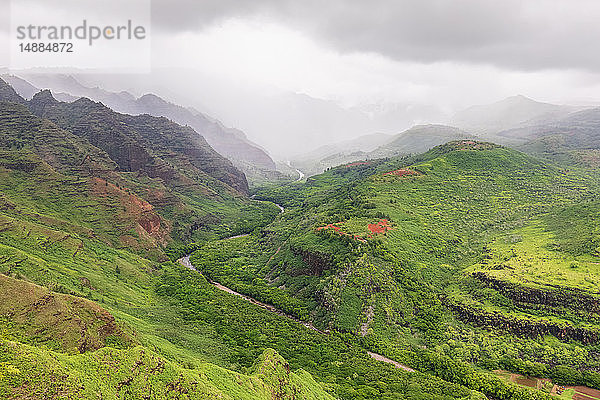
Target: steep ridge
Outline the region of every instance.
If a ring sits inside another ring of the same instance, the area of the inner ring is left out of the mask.
[[[72,104],[57,102],[48,91],[38,93],[31,102],[0,102],[0,126],[3,132],[0,142],[2,172],[5,185],[3,194],[19,209],[28,194],[39,186],[34,198],[45,201],[28,200],[28,207],[41,215],[67,221],[71,217],[108,243],[132,246],[135,251],[151,251],[155,257],[164,258],[164,247],[177,246],[189,240],[251,229],[256,222],[267,217],[258,213],[264,206],[246,197],[248,186],[243,173],[216,152],[194,131],[162,118],[118,114],[98,103],[83,98]],[[0,100],[12,100],[14,93],[6,82],[0,81],[7,95]],[[249,216],[243,223],[236,222],[242,212]],[[53,199],[59,204],[54,207],[48,206]],[[34,116],[28,108],[44,117]],[[53,124],[46,116],[56,119]],[[93,218],[92,210],[99,214]]]
[[[182,107],[166,101],[154,94],[147,94],[136,100],[137,113],[145,113],[155,116],[165,116],[180,124],[189,126],[201,134],[214,149],[221,154],[244,167],[244,163],[267,170],[276,170],[275,163],[263,149],[248,140],[242,131],[224,126],[217,120],[212,119],[194,109]]]
[[[160,117],[166,117],[183,126],[189,126],[197,132],[220,154],[233,161],[236,166],[248,173],[255,169],[269,171],[275,171],[276,167],[274,162],[264,149],[249,140],[242,131],[224,126],[221,122],[206,115],[192,108],[183,107],[167,101],[153,94],[147,94],[137,98],[126,92],[114,93],[98,88],[90,88],[81,84],[72,76],[52,75],[31,77],[34,83],[43,88],[48,88],[58,92],[64,92],[79,97],[85,97],[101,102],[110,108],[118,112],[135,115],[144,114]],[[23,93],[29,94],[31,84],[26,81],[14,76],[6,76],[5,79],[25,88]],[[63,93],[58,93],[70,101],[75,100]]]
[[[26,106],[16,103],[0,102],[0,118],[2,122],[3,134],[0,138],[0,146],[5,149],[24,150],[31,150],[38,155],[57,170],[66,169],[78,174],[105,174],[116,169],[117,165],[111,160],[108,154],[77,136],[60,128],[51,122],[34,116]]]
[[[0,142],[0,175],[2,179],[0,189],[8,206],[3,210],[7,215],[44,223],[54,227],[63,227],[70,221],[70,229],[116,245],[125,239],[132,247],[148,250],[166,245],[171,239],[169,235],[171,229],[165,219],[158,215],[156,209],[137,195],[122,187],[127,181],[116,172],[117,166],[106,153],[72,134],[57,127],[52,123],[32,115],[25,107],[12,103],[0,103],[0,128],[4,133]],[[130,235],[133,230],[137,239]]]
[[[185,312],[155,292],[163,275],[178,270],[166,257],[170,245],[255,229],[278,211],[277,207],[248,199],[243,192],[247,189],[243,175],[213,150],[193,130],[182,128],[164,118],[123,116],[87,99],[68,109],[43,91],[31,103],[17,99],[5,84],[0,101],[0,289],[0,398],[14,399],[113,398],[274,399],[333,399],[309,373],[290,365],[273,350],[263,349],[254,369],[242,370],[229,359],[229,343],[181,319]],[[33,114],[28,107],[41,115],[51,114],[57,123]]]
[[[211,260],[203,265],[210,272],[235,277],[227,286],[243,289],[249,275],[270,282],[264,293],[277,289],[281,307],[302,300],[315,326],[351,332],[374,344],[372,351],[421,371],[438,371],[447,379],[456,379],[462,361],[490,371],[504,369],[552,379],[563,384],[600,387],[600,368],[596,348],[600,335],[597,312],[598,284],[598,176],[582,169],[566,168],[493,143],[465,139],[440,145],[423,154],[387,160],[370,160],[343,165],[308,179],[306,185],[263,189],[256,197],[279,202],[298,217],[274,224],[260,237],[247,237],[243,254],[264,254],[257,263],[247,259],[231,261],[219,267],[219,253],[236,249],[200,249],[195,260]],[[300,255],[309,252],[330,255],[331,265],[314,276],[313,262]],[[481,390],[492,398],[513,398],[490,385]],[[266,269],[260,262],[280,248]],[[420,360],[412,363],[407,349],[414,349]]]
[[[1,79],[0,80],[0,101],[19,103],[24,104],[26,101],[20,96],[16,92],[13,88]]]
[[[451,126],[430,124],[428,125],[418,125],[396,135],[387,142],[371,152],[368,158],[376,158],[410,154],[422,153],[434,147],[445,143],[451,141],[462,139],[473,139],[475,136],[460,129]]]
[[[28,105],[33,113],[43,118],[51,120],[63,128],[87,140],[94,145],[104,149],[117,163],[123,172],[143,172],[152,178],[159,177],[167,182],[174,180],[177,174],[191,174],[194,170],[203,172],[213,177],[243,193],[247,193],[248,187],[244,175],[227,160],[212,150],[203,138],[191,129],[182,127],[164,118],[146,116],[132,116],[116,113],[100,103],[94,103],[88,99],[82,98],[72,103],[57,102],[48,91],[42,91],[34,96]]]

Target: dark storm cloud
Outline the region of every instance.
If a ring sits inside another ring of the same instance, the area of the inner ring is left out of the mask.
[[[600,2],[584,0],[452,0],[416,0],[412,1],[390,0],[331,0],[327,1],[307,0],[178,0],[172,1],[154,0],[153,5],[154,27],[161,30],[176,31],[185,30],[196,31],[229,18],[258,18],[282,24],[309,34],[318,40],[344,52],[374,52],[401,61],[434,62],[447,61],[489,64],[512,69],[533,70],[556,68],[573,68],[595,71],[600,69],[600,55],[596,44],[600,38]]]

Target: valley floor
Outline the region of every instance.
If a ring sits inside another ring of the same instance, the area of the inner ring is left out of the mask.
[[[307,328],[324,335],[330,334],[328,331],[322,331],[316,328],[312,323],[298,320],[298,319],[278,309],[271,305],[264,303],[235,291],[214,281],[208,281],[218,289],[230,294],[241,297],[242,299],[276,314],[293,320],[303,325]],[[385,362],[405,371],[410,372],[415,372],[415,370],[379,354],[367,350],[367,354],[375,360]],[[188,269],[198,272],[190,261],[190,256],[188,255],[179,259],[178,262]]]

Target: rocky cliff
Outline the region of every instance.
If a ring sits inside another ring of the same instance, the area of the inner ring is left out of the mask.
[[[176,181],[180,183],[184,180],[181,175],[193,180],[196,174],[205,174],[227,185],[243,194],[248,194],[248,185],[243,173],[233,166],[231,162],[215,152],[199,133],[188,127],[183,127],[163,117],[154,117],[147,115],[132,116],[115,112],[102,104],[83,98],[71,103],[60,102],[54,99],[48,90],[37,93],[29,103],[29,107],[34,114],[52,121],[59,126],[87,140],[93,145],[105,151],[118,165],[120,171],[142,173],[152,178],[159,178],[168,183]]]

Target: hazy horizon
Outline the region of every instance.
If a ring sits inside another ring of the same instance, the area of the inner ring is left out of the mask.
[[[82,83],[116,91],[127,90],[137,95],[152,92],[170,101],[199,110],[245,132],[251,140],[266,148],[275,158],[284,159],[320,146],[379,132],[393,135],[419,123],[445,123],[456,112],[473,105],[492,103],[519,94],[539,101],[560,104],[600,104],[597,74],[600,57],[593,49],[594,38],[600,33],[596,20],[600,13],[600,3],[582,0],[574,8],[569,1],[545,0],[534,4],[515,1],[402,2],[382,0],[368,3],[358,1],[302,2],[266,0],[240,4],[233,1],[156,1],[152,2],[152,72],[148,74],[123,75],[113,74],[78,76]],[[0,34],[7,38],[9,23],[2,23]]]

